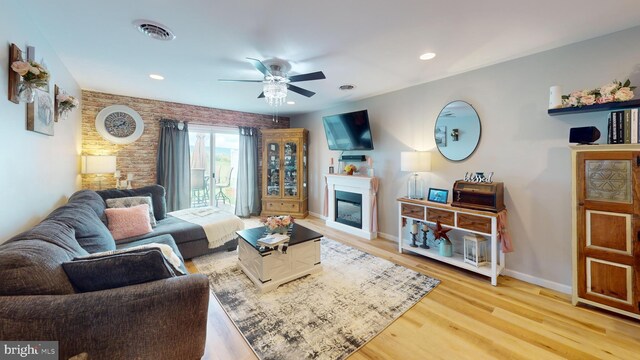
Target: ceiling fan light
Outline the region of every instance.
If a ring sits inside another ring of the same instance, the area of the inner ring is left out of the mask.
[[[276,79],[272,78],[264,82],[263,88],[263,92],[267,102],[271,106],[278,106],[282,105],[285,101],[287,94],[287,86],[286,82],[282,79]]]

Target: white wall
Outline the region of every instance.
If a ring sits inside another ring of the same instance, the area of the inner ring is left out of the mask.
[[[606,143],[606,113],[593,113],[552,117],[547,115],[549,86],[563,85],[566,93],[572,90],[597,87],[615,79],[631,78],[633,84],[640,85],[640,26],[632,29],[455,76],[321,111],[292,118],[291,126],[310,129],[310,212],[322,213],[323,184],[322,175],[328,171],[329,159],[340,154],[328,150],[321,120],[322,116],[365,108],[369,110],[375,150],[371,152],[376,173],[381,179],[379,195],[379,222],[381,232],[395,236],[398,222],[396,198],[406,194],[406,180],[410,174],[400,172],[400,151],[433,149],[432,171],[426,182],[426,187],[449,188],[468,171],[495,171],[494,180],[505,182],[505,199],[509,214],[510,229],[514,240],[515,252],[507,255],[507,268],[526,277],[536,277],[545,285],[566,291],[571,283],[571,258],[570,253],[571,231],[571,182],[568,132],[571,127],[595,125],[599,127]],[[468,160],[456,163],[445,160],[436,150],[433,135],[435,121],[442,107],[452,100],[464,100],[473,105],[482,122],[482,137],[477,150]]]
[[[36,61],[44,60],[52,76],[52,81],[66,91],[79,99],[81,94],[78,85],[31,20],[24,15],[26,8],[17,1],[3,1],[0,16],[0,39],[3,43],[0,52],[0,122],[2,126],[0,132],[0,242],[4,242],[11,236],[36,224],[54,208],[63,203],[69,195],[79,188],[78,163],[78,155],[80,150],[81,128],[80,110],[76,109],[66,121],[55,123],[55,135],[51,137],[26,130],[26,105],[8,102],[8,66],[9,44],[14,43],[25,52],[27,44],[36,48]]]

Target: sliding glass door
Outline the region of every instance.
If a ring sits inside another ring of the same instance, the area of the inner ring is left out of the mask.
[[[215,206],[233,213],[235,208],[239,139],[238,130],[194,125],[189,128],[191,159],[191,207]]]

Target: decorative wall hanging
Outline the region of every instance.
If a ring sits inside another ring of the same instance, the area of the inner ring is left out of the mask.
[[[38,88],[34,90],[34,101],[27,104],[27,130],[51,136],[54,136],[54,105],[53,96],[48,92]]]
[[[17,104],[19,103],[18,94],[17,90],[18,86],[21,76],[10,67],[16,61],[22,60],[22,51],[14,44],[10,44],[9,56],[8,87],[8,100]]]
[[[10,68],[8,96],[10,101],[17,103],[21,102],[30,103],[34,102],[36,94],[36,89],[40,89],[49,92],[49,81],[50,75],[45,66],[33,60],[35,56],[35,48],[31,47],[27,47],[27,60],[22,60],[22,52],[14,43],[10,47],[9,61]]]
[[[112,105],[101,110],[96,117],[95,125],[98,132],[103,138],[114,144],[129,144],[140,138],[144,130],[144,123],[141,117],[135,110],[123,105]]]
[[[68,94],[63,90],[62,90],[56,85],[54,86],[55,102],[54,112],[55,114],[55,122],[58,122],[58,120],[65,120],[68,118],[68,114],[79,105],[79,101],[74,97]]]

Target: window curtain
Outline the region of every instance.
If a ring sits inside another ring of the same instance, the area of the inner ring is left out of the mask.
[[[190,152],[188,130],[188,126],[186,122],[180,122],[173,120],[162,119],[160,122],[160,137],[158,149],[157,166],[157,183],[165,187],[166,191],[166,199],[167,211],[174,211],[184,209],[190,207]]]
[[[242,217],[248,217],[252,215],[259,215],[261,206],[259,193],[258,178],[258,131],[256,128],[244,127],[239,127],[239,155],[236,194],[236,200],[235,215]]]

